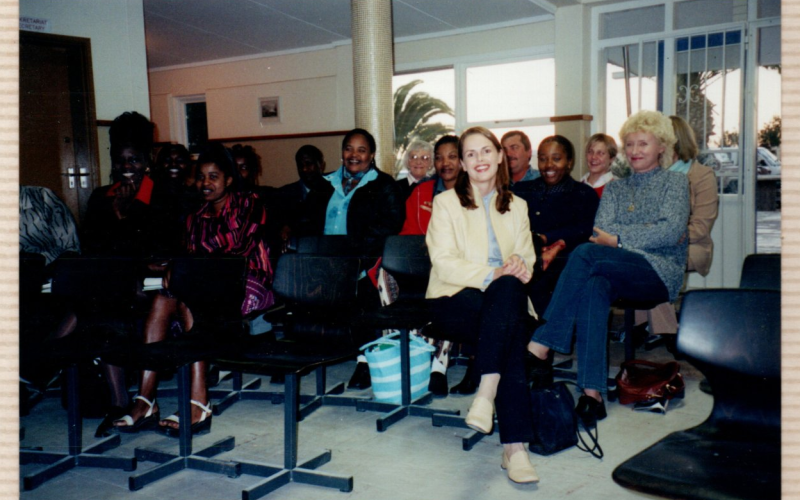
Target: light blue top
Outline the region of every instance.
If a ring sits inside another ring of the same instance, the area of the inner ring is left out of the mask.
[[[482,197],[483,204],[485,209],[487,222],[487,229],[489,246],[488,259],[488,265],[489,265],[495,268],[503,266],[502,254],[492,226],[490,212],[491,208],[491,199],[495,192],[493,189],[487,196]],[[492,282],[494,271],[491,271],[484,281],[483,285],[484,289]]]
[[[692,161],[684,161],[679,159],[669,167],[669,171],[678,172],[687,175],[691,166]]]
[[[363,176],[355,188],[353,188],[346,196],[342,186],[344,166],[329,174],[322,177],[332,184],[334,191],[327,206],[324,233],[326,235],[347,235],[347,211],[351,200],[354,194],[358,189],[378,177],[377,170],[373,169],[369,169]]]
[[[521,180],[516,182],[532,181],[540,177],[541,175],[538,169],[530,166]],[[510,181],[510,186],[513,186],[515,183],[512,178]]]

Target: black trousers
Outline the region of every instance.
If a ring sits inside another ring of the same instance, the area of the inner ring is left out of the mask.
[[[532,436],[532,418],[530,397],[524,369],[524,351],[531,334],[526,330],[527,300],[526,288],[516,277],[504,276],[492,282],[484,292],[477,289],[467,288],[452,296],[433,299],[432,308],[435,323],[456,341],[476,345],[476,368],[481,375],[496,373],[501,374],[495,402],[501,443],[529,442]]]

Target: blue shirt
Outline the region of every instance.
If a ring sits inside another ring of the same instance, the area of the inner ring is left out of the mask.
[[[530,166],[521,180],[514,183],[513,179],[510,179],[509,186],[513,186],[515,184],[519,182],[530,181],[534,180],[540,177],[541,175],[538,169],[535,169],[531,166]]]
[[[326,235],[347,235],[347,212],[349,205],[354,193],[360,188],[376,178],[378,174],[375,169],[370,169],[361,179],[355,188],[354,188],[345,196],[342,185],[344,165],[332,173],[322,177],[333,185],[334,191],[327,206],[324,233]]]
[[[503,266],[502,254],[494,232],[492,227],[490,214],[491,208],[491,199],[495,192],[494,190],[482,198],[486,214],[489,252],[488,265],[497,268]],[[483,284],[485,289],[491,282],[495,271],[491,271],[485,279]]]

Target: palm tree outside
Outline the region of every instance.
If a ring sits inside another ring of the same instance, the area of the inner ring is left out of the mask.
[[[431,96],[426,92],[411,92],[415,87],[424,82],[420,80],[414,80],[396,89],[394,96],[395,150],[396,158],[395,175],[400,171],[402,158],[408,145],[415,137],[432,144],[440,137],[454,131],[452,127],[437,121],[430,121],[438,115],[445,115],[454,116],[454,112],[447,103],[440,99]]]

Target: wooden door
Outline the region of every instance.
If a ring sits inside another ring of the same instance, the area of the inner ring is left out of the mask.
[[[84,215],[91,191],[98,183],[97,138],[89,39],[24,32],[20,32],[20,184],[42,186],[52,189],[68,206],[79,225]]]

